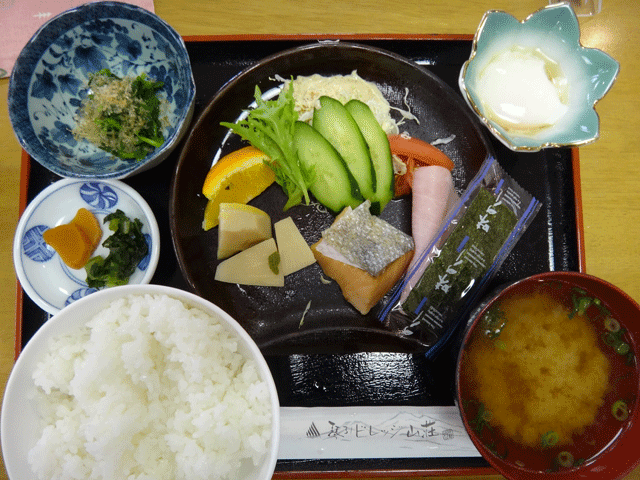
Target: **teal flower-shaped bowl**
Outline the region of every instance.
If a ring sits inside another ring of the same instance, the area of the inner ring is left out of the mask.
[[[485,14],[475,35],[470,58],[462,67],[459,78],[459,87],[467,103],[485,125],[501,142],[513,151],[536,151],[548,147],[581,146],[594,142],[599,136],[599,119],[594,106],[610,89],[619,72],[619,63],[601,50],[581,46],[579,24],[574,11],[567,2],[548,6],[534,13],[522,22],[502,11],[490,11]]]

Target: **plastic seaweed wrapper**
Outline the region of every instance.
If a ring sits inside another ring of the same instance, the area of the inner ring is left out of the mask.
[[[432,244],[422,252],[412,268],[399,283],[380,312],[379,318],[389,330],[417,339],[427,348],[426,357],[435,355],[456,329],[461,320],[473,306],[523,233],[530,224],[541,206],[540,202],[517,184],[502,168],[494,158],[488,157],[442,225]]]

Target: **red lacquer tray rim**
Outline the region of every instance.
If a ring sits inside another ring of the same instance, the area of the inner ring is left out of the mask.
[[[192,35],[182,36],[185,42],[225,42],[248,41],[298,40],[334,40],[339,41],[384,40],[449,41],[471,41],[474,35],[465,34],[356,34],[233,34],[211,35]],[[273,479],[299,479],[304,480],[354,478],[395,478],[463,476],[496,475],[496,471],[489,467],[462,467],[456,468],[406,469],[408,470],[393,469],[307,471],[303,470],[289,471],[275,471]],[[586,262],[585,255],[579,153],[578,148],[574,146],[571,150],[571,157],[577,233],[579,271],[586,274]],[[27,206],[30,168],[30,156],[23,149],[21,159],[19,213],[20,217]],[[20,283],[16,280],[15,360],[20,355],[23,318],[23,293]]]

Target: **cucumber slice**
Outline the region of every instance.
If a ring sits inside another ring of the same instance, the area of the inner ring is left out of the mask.
[[[371,211],[374,214],[380,214],[388,202],[393,198],[394,192],[394,185],[395,179],[391,152],[389,142],[387,135],[378,122],[370,108],[367,104],[357,99],[348,101],[345,107],[352,116],[357,124],[368,146],[371,159],[374,168],[376,180],[376,189],[373,198],[370,199],[372,204]]]
[[[347,166],[358,184],[362,196],[366,199],[370,199],[374,196],[376,189],[376,182],[375,171],[369,153],[367,144],[356,122],[340,101],[326,96],[320,96],[320,108],[314,111],[313,120],[313,127],[330,142],[344,160]]]
[[[298,120],[295,124],[294,139],[294,147],[297,152],[299,161],[305,170],[313,173],[313,181],[309,189],[318,201],[335,213],[339,213],[347,206],[354,208],[361,203],[363,199],[355,179],[348,169],[343,159],[332,145],[313,127]]]

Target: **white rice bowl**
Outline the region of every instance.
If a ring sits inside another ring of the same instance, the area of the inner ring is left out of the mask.
[[[277,458],[279,431],[279,407],[276,389],[268,367],[258,348],[245,331],[221,309],[197,296],[181,290],[154,285],[129,285],[104,290],[71,304],[53,317],[37,331],[20,355],[8,381],[2,407],[1,434],[3,456],[10,479],[135,479],[144,480],[181,479],[271,479]]]

